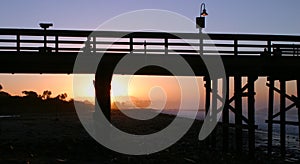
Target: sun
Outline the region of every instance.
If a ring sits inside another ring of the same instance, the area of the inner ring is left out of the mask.
[[[129,96],[129,90],[128,79],[125,77],[124,76],[116,75],[117,76],[113,76],[111,84],[111,96],[114,97],[120,97]]]
[[[74,100],[75,99],[80,99],[90,98],[88,99],[95,97],[95,91],[93,83],[93,79],[94,79],[93,75],[78,75],[74,76],[75,80],[73,80],[73,86],[76,79],[76,86],[73,87]]]
[[[95,90],[93,85],[89,84],[90,85],[87,85],[85,89],[85,93],[86,97],[95,97]]]

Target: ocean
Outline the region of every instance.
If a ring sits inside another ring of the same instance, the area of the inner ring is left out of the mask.
[[[255,119],[255,123],[258,127],[257,131],[258,130],[265,132],[267,132],[268,125],[265,121],[267,120],[267,110],[265,109],[263,110],[257,110],[256,112]],[[288,125],[286,125],[286,133],[289,135],[298,136],[299,133],[298,126]],[[298,121],[298,114],[297,114],[294,112],[287,112],[286,115],[286,120],[291,121]],[[181,115],[178,115],[179,117],[192,118],[192,113],[194,113],[194,111],[190,110],[186,110],[182,109],[184,110],[181,113]],[[205,118],[205,111],[203,110],[198,110],[196,117],[197,120],[204,120]],[[162,111],[163,113],[173,115],[177,115],[178,111],[179,110],[173,109],[167,109]],[[277,124],[273,124],[273,132],[279,134],[280,128],[281,127]],[[230,116],[230,122],[233,123],[234,123],[234,117],[232,113]],[[247,119],[247,114],[245,111],[244,115]],[[220,118],[220,123],[222,120],[222,118]]]

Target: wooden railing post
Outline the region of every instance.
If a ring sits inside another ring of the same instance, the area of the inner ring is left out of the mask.
[[[131,36],[129,39],[129,46],[130,54],[134,53],[133,52],[133,38]]]
[[[96,44],[96,36],[93,36],[93,51],[95,54],[97,49]]]
[[[55,52],[57,53],[59,49],[59,36],[57,35],[55,35]]]
[[[238,54],[238,40],[236,38],[234,41],[234,55],[237,56]]]
[[[17,34],[16,38],[17,42],[16,45],[17,43],[16,47],[17,45],[17,52],[20,52],[20,34]]]
[[[267,42],[267,47],[269,55],[271,56],[271,46],[272,48],[271,41],[269,39]]]
[[[199,48],[200,56],[204,55],[203,50],[203,36],[201,30],[199,29],[200,30],[199,33]]]
[[[148,54],[147,53],[147,43],[145,39],[144,44],[144,55]]]
[[[168,53],[168,38],[166,38],[164,39],[165,51],[165,55],[169,54]]]

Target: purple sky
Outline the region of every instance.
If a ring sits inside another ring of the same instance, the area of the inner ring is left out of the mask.
[[[121,0],[57,0],[2,0],[0,7],[0,27],[34,28],[38,28],[38,22],[45,21],[49,21],[54,23],[54,28],[59,29],[93,29],[97,27],[105,21],[125,12],[142,9],[162,9],[172,11],[183,15],[193,20],[199,15],[201,2],[205,2],[208,13],[206,32],[231,33],[260,33],[283,34],[300,34],[300,22],[298,18],[300,14],[299,5],[300,7],[300,1],[296,0],[254,0],[250,1],[232,0],[209,0],[204,1],[188,0]]]

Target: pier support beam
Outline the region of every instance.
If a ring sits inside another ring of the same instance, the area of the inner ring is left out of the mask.
[[[204,77],[205,85],[204,84],[205,88],[205,116],[206,116],[210,113],[208,113],[210,108],[211,98],[211,79],[207,76]],[[209,147],[211,140],[211,135],[209,135],[207,139],[205,141],[206,145]]]
[[[224,81],[223,82],[223,86],[225,86],[225,84],[224,82],[226,82],[226,90],[224,89],[222,90],[223,94],[224,97],[225,95],[225,102],[223,110],[222,120],[223,128],[223,152],[228,152],[228,144],[229,140],[228,142],[229,136],[228,138],[229,132],[228,134],[229,128],[229,77],[226,77],[226,81]],[[225,93],[226,91],[226,95]]]
[[[285,147],[286,139],[286,114],[285,110],[286,106],[286,100],[285,96],[286,92],[286,81],[284,80],[280,80],[280,91],[281,89],[280,98],[280,113],[281,111],[280,118],[280,151],[282,156],[285,157],[286,151]]]
[[[98,104],[100,108],[101,109],[97,108],[95,110],[95,115],[97,115],[100,113],[97,113],[103,111],[102,112],[109,122],[110,120],[111,122],[111,101],[110,94],[111,86],[112,74],[111,74],[108,72],[98,71],[95,78],[95,83],[96,97]],[[100,111],[98,110],[102,110]]]
[[[205,113],[207,116],[210,107],[211,97],[211,82],[210,78],[206,76],[205,78],[204,76],[204,81],[206,82],[205,85],[205,90],[206,88],[205,93]]]
[[[242,91],[241,87],[242,81],[242,77],[239,75],[238,75],[234,77],[234,85],[235,103],[235,108],[236,112],[235,115],[236,133],[236,150],[238,154],[242,153],[242,138],[243,140],[242,133]]]
[[[217,122],[218,103],[218,79],[213,79],[212,82],[212,108],[211,113],[208,114],[211,114],[212,122]],[[215,148],[216,146],[216,141],[217,143],[216,136],[216,130],[215,128],[212,132],[211,138],[211,142],[212,148]]]
[[[103,65],[106,63],[110,63],[110,65],[105,67],[105,68],[98,67],[97,71],[95,75],[95,80],[94,84],[95,88],[95,93],[96,99],[99,105],[100,109],[99,109],[96,104],[95,115],[95,121],[97,121],[97,118],[98,112],[102,112],[109,122],[110,120],[111,122],[111,99],[110,95],[111,87],[111,82],[115,67],[122,57],[117,57],[113,59],[111,59],[106,53],[101,59],[99,66]]]
[[[274,89],[273,91],[274,85],[274,79],[273,79],[270,77],[268,77],[269,85],[269,94],[268,111],[268,155],[271,156],[272,154],[272,144],[273,134],[272,136],[273,132],[273,116],[274,100]]]
[[[299,146],[300,144],[300,104],[298,103],[297,102],[296,106],[298,110],[298,130],[299,140],[298,138],[299,142]],[[300,95],[300,80],[296,80],[297,82],[297,97],[299,101]]]
[[[103,124],[101,123],[101,119],[103,122],[103,117],[101,117],[101,111],[106,118],[110,123],[111,119],[111,103],[110,92],[111,88],[112,72],[109,70],[98,70],[95,75],[95,79],[94,83],[95,89],[95,100],[96,98],[95,107],[95,111],[93,116],[94,122],[94,127],[95,133],[97,137],[104,137],[109,140],[110,134],[109,129]]]
[[[249,128],[248,129],[248,134],[249,154],[252,157],[254,157],[255,149],[255,92],[254,88],[255,86],[255,82],[257,79],[257,77],[254,77],[250,76],[249,78],[248,76],[248,122],[249,120],[248,124]]]

